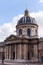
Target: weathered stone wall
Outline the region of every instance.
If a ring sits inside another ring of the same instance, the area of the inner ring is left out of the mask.
[[[29,27],[31,31],[30,36],[37,36],[38,34],[38,27],[34,25],[30,25],[26,24],[28,25],[19,25],[17,28],[17,36],[19,36],[19,30],[22,29],[22,35],[27,36],[27,30]]]

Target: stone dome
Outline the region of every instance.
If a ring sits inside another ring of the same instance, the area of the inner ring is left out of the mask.
[[[29,24],[31,23],[32,24],[37,24],[36,20],[35,19],[35,18],[30,17],[29,14],[28,10],[25,10],[24,15],[24,16],[19,19],[17,25]]]

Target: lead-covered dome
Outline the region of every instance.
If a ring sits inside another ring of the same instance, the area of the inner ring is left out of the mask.
[[[37,24],[36,20],[35,19],[35,18],[30,17],[29,14],[28,10],[25,10],[24,16],[19,19],[17,25],[29,24],[29,23],[33,24]]]
[[[17,32],[17,36],[22,36],[22,35],[29,38],[30,37],[37,37],[38,35],[38,26],[36,21],[35,18],[30,17],[28,10],[25,10],[24,16],[19,19],[16,27]]]

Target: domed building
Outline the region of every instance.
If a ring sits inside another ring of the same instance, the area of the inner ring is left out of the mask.
[[[16,28],[18,32],[17,31],[17,36],[22,36],[22,35],[29,38],[30,37],[36,37],[34,38],[38,37],[38,26],[36,21],[35,18],[30,17],[28,10],[25,10],[24,15],[18,22]]]
[[[9,62],[12,60],[12,63],[13,61],[15,65],[24,65],[25,63],[25,65],[30,63],[28,62],[40,62],[38,61],[42,62],[41,61],[43,62],[43,38],[38,38],[38,25],[36,20],[34,19],[36,18],[32,18],[29,14],[28,10],[25,10],[24,15],[24,16],[19,19],[16,26],[16,32],[17,30],[16,35],[11,35],[4,40],[4,42],[3,42],[5,46],[3,47],[5,47],[4,50],[5,61]],[[3,53],[1,49],[0,52],[0,56],[2,57],[1,51]],[[0,44],[0,48],[3,48],[1,46]],[[3,46],[3,45],[2,44],[2,46]],[[9,60],[10,61],[8,61],[8,60]],[[20,64],[20,63],[21,63],[22,64]]]
[[[37,46],[38,46],[38,26],[36,22],[35,18],[30,17],[28,10],[25,10],[25,12],[24,12],[24,16],[19,19],[17,25],[16,25],[16,30],[18,31],[16,33],[17,35],[15,36],[15,35],[12,35],[10,36],[5,40],[6,45],[9,45],[9,46],[6,46],[6,53],[5,53],[5,57],[6,59],[17,59],[17,60],[19,59],[19,60],[31,60],[35,58],[35,59],[38,58],[38,49]],[[8,51],[10,51],[9,53]],[[7,51],[7,50],[9,50]],[[9,49],[8,48],[9,48]],[[8,54],[8,55],[7,55]]]

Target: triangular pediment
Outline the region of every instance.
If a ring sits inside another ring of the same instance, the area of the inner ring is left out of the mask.
[[[9,41],[13,41],[17,39],[18,37],[15,35],[11,35],[5,39],[5,42]]]

